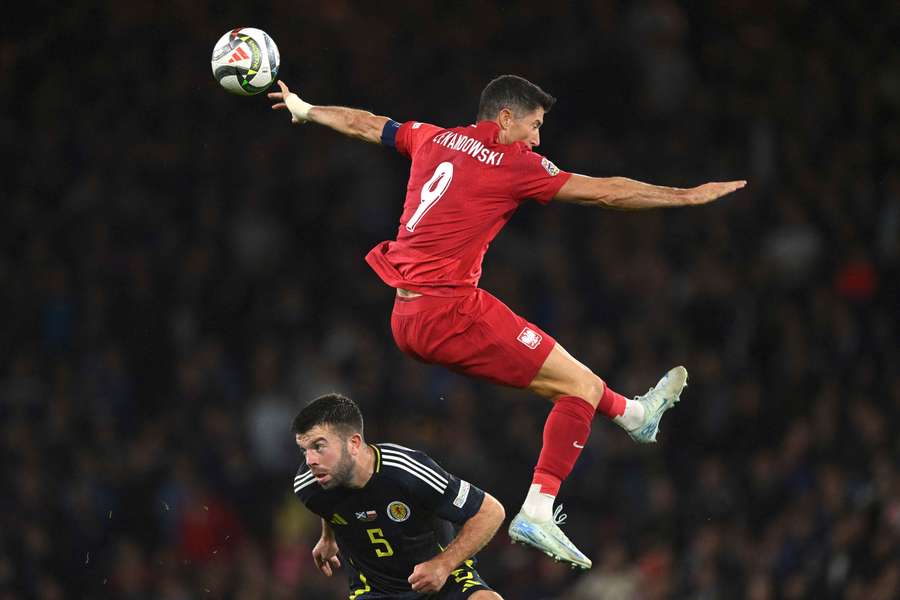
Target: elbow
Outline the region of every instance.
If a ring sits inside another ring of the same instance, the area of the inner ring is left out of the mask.
[[[380,141],[381,135],[381,129],[378,124],[377,119],[370,113],[365,113],[359,112],[354,118],[350,125],[351,129],[351,135],[357,138],[367,141],[376,142]]]
[[[609,177],[607,178],[591,178],[589,187],[585,190],[584,199],[580,202],[583,204],[611,209],[622,209],[622,203],[627,201],[627,192],[622,183],[621,178],[615,177]]]
[[[497,528],[502,524],[506,517],[506,512],[504,506],[497,499],[486,493],[484,502],[485,502],[488,513]]]
[[[367,119],[361,114],[355,114],[352,120],[349,124],[350,134],[355,137],[361,138],[365,138],[368,132],[367,127]]]

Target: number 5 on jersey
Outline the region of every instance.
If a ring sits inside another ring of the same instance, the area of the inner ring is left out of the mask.
[[[420,204],[405,226],[408,231],[413,232],[417,224],[428,211],[432,207],[437,203],[444,194],[449,186],[453,176],[453,164],[449,162],[443,162],[438,165],[430,179],[424,184],[420,193]]]
[[[375,552],[378,558],[392,556],[394,552],[389,542],[384,538],[382,529],[378,528],[374,528],[366,530],[372,544],[376,546]],[[384,549],[377,546],[383,545]]]

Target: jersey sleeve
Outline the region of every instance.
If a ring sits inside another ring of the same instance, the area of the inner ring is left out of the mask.
[[[406,449],[400,450],[388,444],[381,444],[383,464],[395,466],[405,473],[403,478],[410,495],[424,507],[440,518],[460,525],[476,514],[481,507],[484,497],[484,492],[468,482],[459,478],[443,469],[438,463],[422,452]]]
[[[561,170],[547,158],[533,152],[529,151],[514,158],[513,187],[517,200],[532,198],[543,204],[548,203],[571,176],[571,173]]]
[[[423,144],[432,138],[444,128],[429,124],[415,121],[407,121],[400,126],[396,133],[395,140],[395,146],[398,152],[410,158],[412,158]]]

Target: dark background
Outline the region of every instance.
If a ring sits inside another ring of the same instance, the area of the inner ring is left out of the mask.
[[[299,459],[289,432],[290,418],[306,400],[333,389],[356,398],[366,414],[368,438],[423,448],[448,468],[496,495],[513,515],[524,497],[549,405],[529,394],[479,384],[415,362],[396,351],[387,326],[393,295],[362,262],[367,249],[396,232],[408,164],[401,156],[312,126],[294,127],[263,98],[230,97],[213,81],[208,63],[213,44],[225,30],[242,25],[264,28],[281,47],[281,77],[311,103],[359,106],[388,116],[453,126],[472,122],[482,86],[497,74],[517,72],[560,98],[542,130],[542,151],[563,169],[684,187],[712,180],[749,179],[748,188],[709,207],[629,213],[527,203],[498,238],[486,261],[482,286],[543,327],[618,391],[641,394],[675,363],[689,367],[691,384],[653,447],[636,447],[616,426],[600,421],[560,497],[569,515],[565,530],[595,561],[592,571],[577,575],[531,551],[510,545],[504,529],[481,555],[481,573],[509,600],[621,598],[895,598],[900,585],[900,329],[898,321],[900,262],[900,32],[896,2],[844,3],[674,0],[506,3],[201,2],[37,2],[5,15],[0,47],[0,245],[2,384],[0,388],[0,599],[116,598],[164,600],[347,597],[344,573],[331,582],[314,571],[310,553],[319,524],[292,496],[290,485]]]

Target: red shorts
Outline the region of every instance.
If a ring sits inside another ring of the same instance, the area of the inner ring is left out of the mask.
[[[537,374],[556,342],[553,338],[538,327],[512,312],[505,304],[491,294],[476,288],[473,293],[460,297],[421,296],[413,299],[396,298],[391,320],[392,331],[397,346],[405,353],[423,362],[440,364],[462,374],[517,388],[526,388]]]

